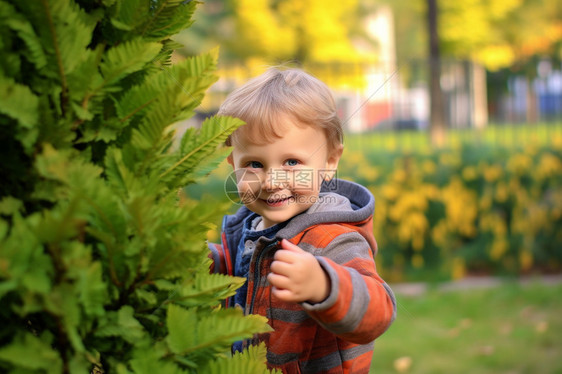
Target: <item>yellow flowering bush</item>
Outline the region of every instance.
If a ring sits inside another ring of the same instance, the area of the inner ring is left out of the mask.
[[[535,271],[550,272],[562,270],[562,145],[554,141],[548,145],[514,146],[457,145],[449,149],[430,151],[426,150],[402,152],[395,148],[365,147],[347,148],[339,168],[339,177],[354,180],[370,188],[376,199],[374,230],[380,247],[381,270],[390,281],[405,280],[432,274],[436,277],[455,279],[471,274],[521,274]]]

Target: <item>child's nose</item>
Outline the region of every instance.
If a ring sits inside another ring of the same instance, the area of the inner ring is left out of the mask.
[[[289,184],[289,175],[287,171],[278,169],[270,169],[267,174],[265,184],[264,184],[267,191],[273,191],[285,188],[288,188]]]

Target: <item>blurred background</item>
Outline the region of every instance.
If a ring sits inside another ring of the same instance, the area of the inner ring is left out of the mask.
[[[562,326],[561,278],[562,264],[562,2],[558,0],[308,0],[206,0],[197,9],[194,26],[177,38],[185,47],[177,59],[219,47],[219,79],[208,93],[195,118],[177,127],[197,126],[216,110],[229,92],[272,65],[299,66],[322,80],[332,88],[346,132],[345,149],[338,173],[339,178],[352,179],[368,187],[376,197],[374,231],[380,247],[376,262],[380,272],[397,290],[399,306],[397,323],[378,341],[372,372],[453,373],[562,373],[560,330]],[[224,164],[201,185],[188,188],[193,199],[208,193],[233,207],[224,190],[230,167]],[[209,240],[218,240],[219,224],[209,234]],[[444,282],[462,287],[443,287]]]
[[[240,1],[207,0],[198,9],[195,24],[179,38],[186,45],[185,54],[189,55],[220,46],[221,79],[209,94],[202,110],[212,112],[219,106],[226,94],[250,77],[260,74],[268,66],[280,64],[299,65],[320,78],[332,87],[348,131],[355,132],[389,129],[427,129],[430,122],[430,100],[433,75],[438,74],[438,83],[441,93],[431,99],[440,101],[441,120],[450,129],[481,128],[488,125],[549,122],[562,118],[562,75],[560,67],[562,40],[562,6],[558,0],[474,0],[454,1],[420,0],[378,0],[322,1],[272,0]]]
[[[380,244],[381,269],[391,281],[462,278],[469,274],[496,274],[559,273],[562,268],[562,4],[557,0],[465,0],[461,1],[405,0],[304,1],[290,0],[207,0],[198,7],[193,27],[178,37],[185,46],[183,57],[219,47],[219,80],[211,89],[195,117],[184,126],[197,126],[207,116],[215,113],[228,92],[273,65],[299,66],[325,81],[333,91],[346,132],[345,151],[338,176],[354,179],[372,189],[377,200],[375,232]],[[217,178],[223,183],[227,167]],[[216,196],[225,195],[217,185]]]

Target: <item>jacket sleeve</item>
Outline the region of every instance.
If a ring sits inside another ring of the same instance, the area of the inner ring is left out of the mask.
[[[229,254],[227,250],[225,250],[224,246],[220,244],[207,242],[210,252],[209,257],[213,262],[210,267],[210,273],[230,274],[231,275]]]
[[[395,318],[396,312],[396,301],[393,293],[390,288],[378,274],[371,250],[366,240],[357,232],[342,233],[332,240],[323,248],[316,248],[313,253],[330,278],[331,284],[331,290],[327,299],[318,304],[302,303],[303,308],[323,327],[345,340],[359,344],[365,344],[374,340],[386,330]]]

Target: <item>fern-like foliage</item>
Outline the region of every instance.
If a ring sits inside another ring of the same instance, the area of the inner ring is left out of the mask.
[[[207,174],[229,153],[221,144],[242,123],[237,119],[213,117],[199,128],[187,131],[177,151],[172,152],[170,125],[193,115],[207,88],[216,80],[217,50],[171,65],[171,53],[180,46],[170,37],[190,25],[197,1],[173,0],[36,0],[32,1],[0,0],[0,151],[2,159],[0,199],[0,373],[89,373],[95,370],[110,373],[266,373],[264,347],[254,348],[242,355],[229,356],[229,347],[234,341],[270,331],[265,319],[221,308],[221,301],[233,295],[244,279],[210,274],[206,232],[227,207],[210,199],[198,201],[177,198],[177,191]]]

